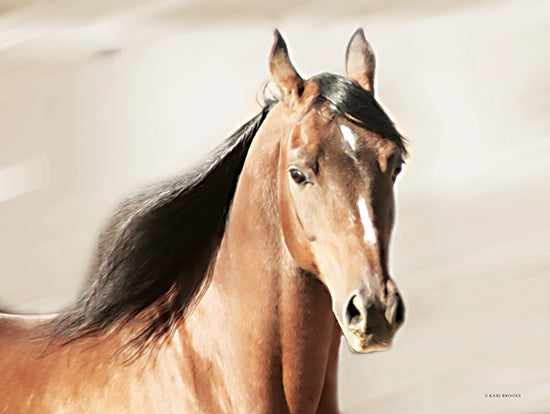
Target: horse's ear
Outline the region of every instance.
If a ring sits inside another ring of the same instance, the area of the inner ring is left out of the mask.
[[[275,30],[274,35],[275,39],[270,56],[269,64],[271,73],[274,80],[281,92],[281,100],[287,105],[292,105],[301,98],[305,88],[305,82],[300,76],[290,61],[286,44],[278,30]]]
[[[372,48],[366,39],[362,28],[358,28],[351,38],[346,51],[346,67],[347,77],[360,85],[365,89],[374,94],[375,55]]]

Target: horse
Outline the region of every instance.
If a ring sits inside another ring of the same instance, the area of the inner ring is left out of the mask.
[[[102,232],[87,281],[76,303],[56,315],[19,315],[3,313],[0,319],[0,413],[27,413],[338,413],[337,380],[338,353],[342,334],[352,352],[363,353],[388,349],[405,316],[403,300],[388,270],[388,252],[394,219],[394,184],[407,154],[406,141],[374,97],[375,55],[361,28],[352,35],[346,51],[346,77],[326,72],[304,80],[290,61],[287,46],[277,30],[269,59],[270,73],[280,94],[264,103],[261,111],[220,145],[202,165],[180,176],[145,189],[124,201]]]

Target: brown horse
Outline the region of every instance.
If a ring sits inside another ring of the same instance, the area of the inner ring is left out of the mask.
[[[261,112],[226,141],[203,167],[126,200],[102,235],[88,283],[79,300],[64,313],[50,316],[1,315],[0,320],[0,413],[337,413],[337,361],[341,333],[355,353],[387,349],[404,318],[404,305],[388,272],[388,248],[394,215],[393,186],[406,152],[403,138],[373,97],[374,55],[361,29],[352,36],[346,55],[347,78],[325,73],[307,80],[301,79],[289,59],[286,46],[278,31],[270,58],[270,69],[281,99],[267,102]]]

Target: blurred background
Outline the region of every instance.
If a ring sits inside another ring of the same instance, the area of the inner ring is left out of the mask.
[[[376,95],[410,141],[411,156],[397,185],[398,218],[392,246],[391,269],[407,303],[407,321],[389,352],[353,356],[344,344],[341,350],[340,400],[343,413],[550,413],[550,134],[549,113],[550,83],[550,1],[445,0],[341,1],[280,0],[263,3],[250,0],[219,1],[173,0],[0,0],[0,308],[20,312],[54,312],[73,301],[83,280],[100,229],[120,200],[143,186],[174,175],[198,163],[206,153],[257,112],[263,84],[269,79],[267,61],[275,26],[281,30],[287,41],[294,63],[304,78],[323,71],[344,72],[344,50],[353,31],[362,26],[377,54]],[[513,398],[486,398],[486,394],[521,394]]]

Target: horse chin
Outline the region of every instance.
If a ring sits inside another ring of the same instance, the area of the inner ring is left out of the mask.
[[[362,337],[351,334],[348,335],[344,334],[347,343],[350,350],[354,353],[363,354],[380,351],[384,351],[390,349],[392,346],[392,339],[383,341],[380,341],[376,339],[374,334],[370,334],[365,337]]]

